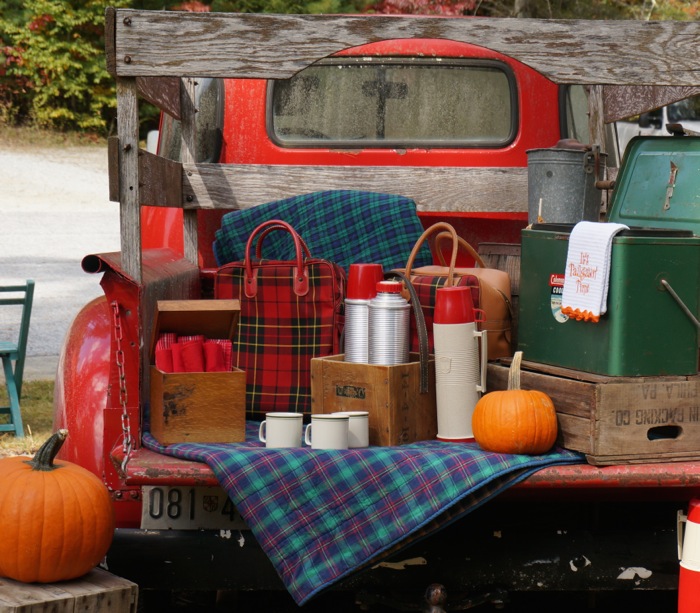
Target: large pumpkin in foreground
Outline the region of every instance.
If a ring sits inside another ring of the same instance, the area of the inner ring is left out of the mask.
[[[101,561],[111,544],[114,532],[114,513],[109,494],[104,484],[92,473],[74,463],[54,460],[67,435],[67,430],[60,430],[51,436],[32,459],[25,457],[7,457],[0,459],[0,520],[2,527],[0,541],[0,575],[26,583],[35,582],[47,583],[75,578],[84,575]]]
[[[539,455],[550,450],[555,442],[558,430],[556,412],[551,398],[542,391],[520,389],[520,364],[522,360],[522,352],[516,352],[509,371],[508,382],[508,389],[490,392],[481,397],[475,407],[472,419],[472,428],[475,440],[481,448],[487,451],[502,453]]]

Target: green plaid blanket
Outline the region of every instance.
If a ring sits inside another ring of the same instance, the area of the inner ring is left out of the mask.
[[[232,211],[223,216],[220,229],[216,233],[213,248],[218,265],[244,260],[246,243],[253,230],[264,221],[279,219],[290,224],[305,241],[313,257],[325,259],[340,265],[347,271],[351,263],[381,263],[386,271],[396,268],[404,268],[413,247],[423,232],[414,201],[398,195],[346,190],[335,190],[310,193],[241,210]],[[282,232],[275,232],[265,238],[261,255],[267,260],[294,260],[294,248],[289,236]],[[416,259],[415,267],[432,264],[432,257],[428,246],[424,244]]]
[[[545,466],[584,462],[580,454],[558,449],[541,456],[509,455],[484,452],[475,444],[453,444],[435,441],[427,441],[396,447],[374,447],[341,451],[318,451],[306,447],[291,449],[267,449],[257,440],[258,422],[248,422],[247,443],[222,445],[182,444],[161,447],[148,433],[144,438],[144,446],[159,452],[208,464],[270,559],[291,595],[300,606],[318,593],[357,570],[377,561],[392,550],[436,531],[473,510],[500,492]]]

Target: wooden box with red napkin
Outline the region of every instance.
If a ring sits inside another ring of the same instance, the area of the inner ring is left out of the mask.
[[[222,443],[241,442],[245,440],[245,372],[232,366],[231,342],[237,327],[240,311],[239,300],[172,300],[157,302],[150,353],[150,432],[163,445],[178,443]]]

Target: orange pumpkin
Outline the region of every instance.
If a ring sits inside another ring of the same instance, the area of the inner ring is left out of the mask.
[[[475,440],[481,448],[487,451],[503,453],[539,455],[550,450],[554,444],[557,436],[557,420],[555,408],[550,397],[543,392],[535,390],[521,390],[520,385],[520,366],[522,359],[522,352],[516,352],[509,370],[508,389],[486,393],[476,404],[472,420],[472,428]]]
[[[115,523],[113,507],[106,487],[94,474],[75,464],[65,461],[53,462],[67,435],[67,430],[60,430],[49,438],[32,459],[25,456],[7,457],[0,459],[0,520],[2,524],[2,537],[0,541],[0,575],[24,582],[37,582],[46,583],[70,579],[84,575],[102,560],[112,541]]]

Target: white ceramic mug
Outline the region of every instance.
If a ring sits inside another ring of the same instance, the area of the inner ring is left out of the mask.
[[[314,449],[348,449],[349,429],[349,418],[347,414],[317,414],[311,416],[311,423],[306,426],[304,439],[306,444],[311,446]]]
[[[346,411],[332,413],[332,415],[348,415],[349,421],[348,448],[365,448],[369,446],[369,411]]]
[[[261,442],[265,443],[267,448],[283,448],[300,447],[302,443],[303,417],[302,413],[271,412],[266,414],[265,420],[261,422],[259,429],[259,438]]]

